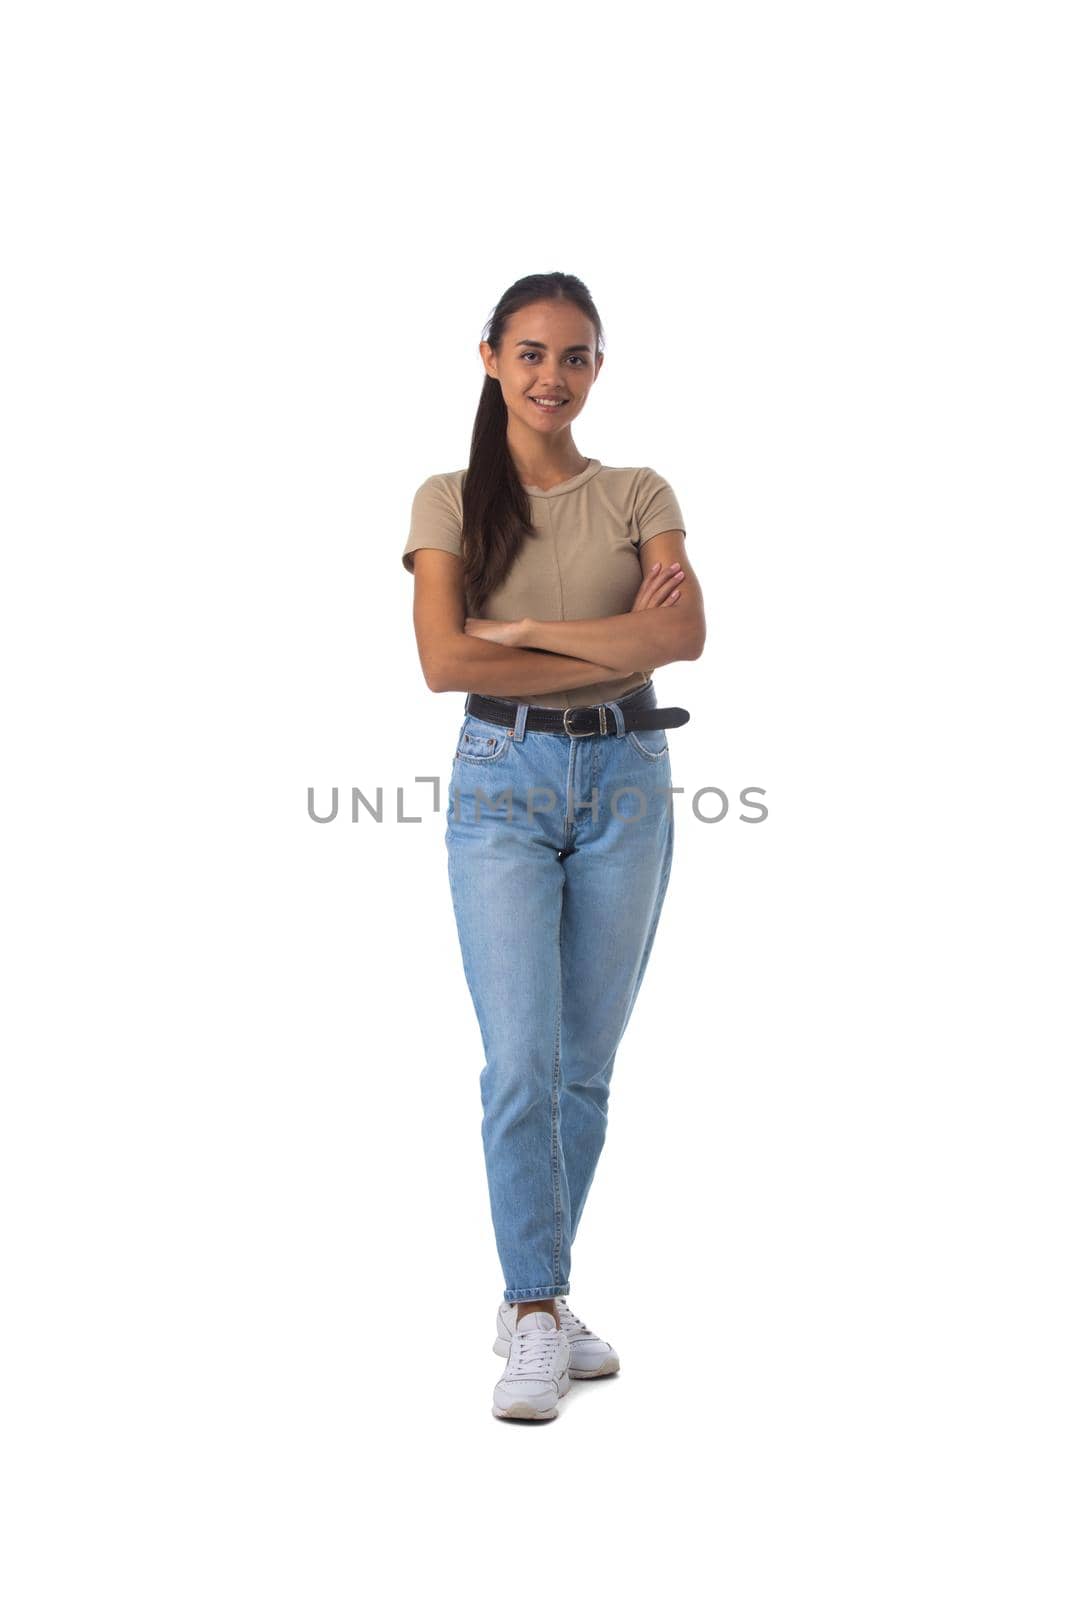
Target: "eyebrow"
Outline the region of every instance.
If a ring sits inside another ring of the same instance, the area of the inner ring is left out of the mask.
[[[547,350],[547,345],[542,342],[529,339],[516,340],[516,346],[527,346],[543,350]],[[564,353],[580,352],[591,353],[591,347],[587,344],[575,344],[565,348]]]

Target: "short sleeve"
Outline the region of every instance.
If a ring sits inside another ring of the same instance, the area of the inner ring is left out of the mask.
[[[635,517],[639,546],[658,533],[676,530],[686,531],[680,507],[673,489],[667,480],[651,468],[645,468],[640,475],[635,504]]]
[[[428,477],[418,488],[413,499],[409,534],[402,555],[402,563],[409,573],[414,573],[413,552],[419,548],[437,548],[461,556],[462,502],[458,487],[450,483],[447,473]]]

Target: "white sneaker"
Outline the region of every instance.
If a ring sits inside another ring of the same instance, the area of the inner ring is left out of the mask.
[[[620,1368],[619,1356],[611,1345],[597,1336],[570,1310],[565,1297],[555,1297],[555,1304],[561,1327],[567,1338],[569,1347],[569,1378],[589,1379],[617,1373]],[[501,1302],[497,1315],[498,1334],[493,1349],[497,1354],[508,1355],[515,1328],[517,1307],[515,1303]]]
[[[507,1352],[508,1359],[504,1374],[494,1389],[493,1414],[498,1417],[548,1420],[558,1415],[557,1401],[570,1387],[568,1372],[569,1348],[566,1336],[556,1325],[550,1312],[525,1312],[514,1325]]]

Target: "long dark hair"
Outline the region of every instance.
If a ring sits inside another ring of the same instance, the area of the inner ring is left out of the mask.
[[[476,615],[489,594],[505,579],[525,538],[532,532],[530,504],[507,446],[507,410],[500,383],[486,372],[475,420],[462,494],[464,575],[470,614]],[[509,317],[528,304],[551,299],[570,301],[592,322],[596,331],[596,355],[604,349],[601,319],[585,284],[573,274],[554,272],[524,276],[508,288],[499,300],[482,336],[498,356]]]

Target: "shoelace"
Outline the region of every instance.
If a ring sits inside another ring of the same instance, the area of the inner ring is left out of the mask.
[[[534,1328],[519,1330],[512,1339],[510,1355],[506,1370],[509,1377],[531,1375],[542,1376],[549,1371],[556,1347],[557,1330]]]
[[[570,1336],[586,1335],[592,1338],[596,1338],[591,1329],[573,1313],[567,1304],[565,1298],[559,1297],[557,1302],[559,1309],[561,1328]]]

